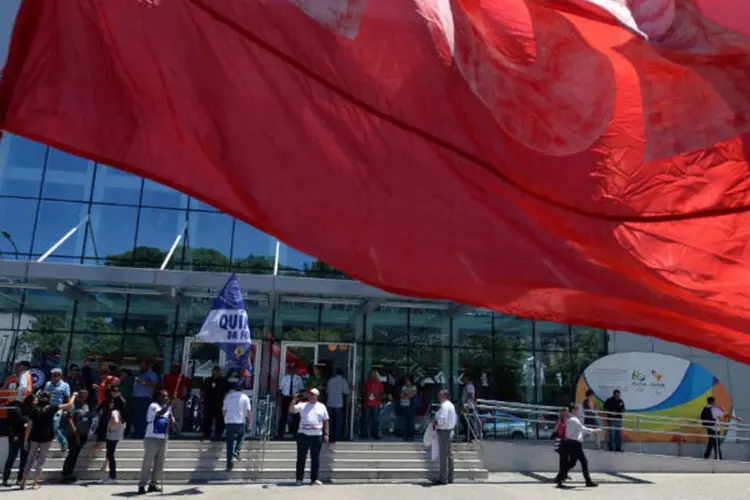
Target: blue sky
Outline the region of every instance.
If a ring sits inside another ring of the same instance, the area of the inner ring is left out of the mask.
[[[16,13],[20,4],[20,0],[0,0],[0,66],[4,65],[6,58],[10,36]]]

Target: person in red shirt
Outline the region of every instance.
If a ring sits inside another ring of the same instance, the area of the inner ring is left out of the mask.
[[[174,427],[174,435],[179,436],[182,431],[183,425],[184,405],[184,401],[188,393],[191,386],[190,380],[181,373],[181,364],[173,364],[170,374],[165,376],[162,381],[163,389],[167,391],[171,400],[172,410],[172,414],[175,420]]]
[[[377,370],[372,370],[369,378],[364,384],[364,399],[365,421],[365,435],[377,440],[380,440],[380,413],[381,401],[384,390],[383,385],[380,380]]]

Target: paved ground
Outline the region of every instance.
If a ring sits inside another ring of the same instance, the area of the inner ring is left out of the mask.
[[[706,500],[747,500],[750,496],[750,475],[599,475],[594,478],[602,484],[598,489],[585,489],[582,483],[574,482],[572,490],[560,491],[545,482],[550,475],[522,474],[492,474],[489,483],[471,484],[458,484],[445,487],[430,487],[415,485],[327,485],[320,487],[267,486],[259,485],[222,485],[168,486],[163,497],[191,497],[197,500],[212,498],[226,500],[287,500],[292,493],[299,499],[308,500],[444,500],[487,500],[498,498],[505,500],[583,499],[588,500],[610,500],[617,498],[652,500],[680,500],[687,499]],[[39,491],[2,490],[2,499],[57,500],[98,500],[103,497],[124,498],[136,498],[133,485],[104,486],[98,485],[81,485],[69,486],[45,485]],[[159,498],[160,494],[147,495],[144,500]]]

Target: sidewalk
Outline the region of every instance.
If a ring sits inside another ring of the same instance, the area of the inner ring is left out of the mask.
[[[584,489],[579,474],[573,473],[573,490],[560,491],[544,481],[550,477],[546,474],[492,474],[488,483],[460,484],[443,487],[429,487],[414,485],[383,484],[353,485],[327,485],[320,487],[269,486],[259,485],[168,485],[164,495],[152,494],[142,497],[135,496],[136,488],[132,485],[101,486],[96,484],[67,486],[45,485],[39,491],[0,490],[3,499],[56,500],[98,500],[102,498],[142,498],[146,499],[188,497],[197,500],[212,498],[227,500],[287,500],[290,496],[304,494],[305,500],[383,500],[485,500],[496,497],[505,500],[550,500],[582,498],[586,500],[610,500],[617,498],[656,500],[704,499],[745,500],[750,497],[750,475],[604,475],[594,475],[601,485],[598,489]]]

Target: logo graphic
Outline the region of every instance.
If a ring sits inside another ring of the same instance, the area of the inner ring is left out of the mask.
[[[663,375],[656,371],[657,370],[653,370],[652,369],[651,374],[656,381],[657,383],[661,383],[663,379]]]
[[[643,373],[638,370],[633,370],[632,373],[631,379],[636,382],[641,382],[645,381],[645,375],[643,375]]]
[[[34,390],[39,390],[45,384],[46,377],[43,371],[39,369],[35,368],[30,370],[30,373]]]

